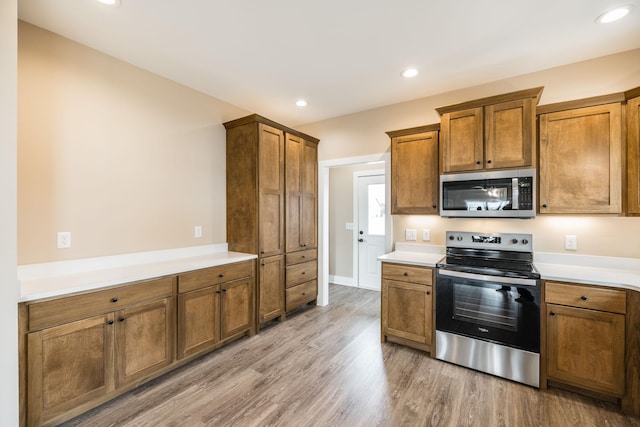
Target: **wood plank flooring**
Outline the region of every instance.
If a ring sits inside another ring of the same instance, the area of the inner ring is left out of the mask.
[[[640,426],[640,419],[625,416],[613,405],[555,389],[543,391],[430,358],[426,353],[390,343],[380,344],[380,296],[379,292],[330,285],[330,306],[307,308],[292,315],[283,323],[274,323],[252,338],[244,338],[199,359],[68,422],[64,426],[407,426]]]

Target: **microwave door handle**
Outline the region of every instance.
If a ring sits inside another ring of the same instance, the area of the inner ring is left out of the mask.
[[[519,179],[517,178],[512,178],[512,209],[517,210],[519,209]]]

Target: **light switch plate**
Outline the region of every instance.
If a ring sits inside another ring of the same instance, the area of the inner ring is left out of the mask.
[[[417,231],[414,229],[406,229],[405,232],[405,240],[410,241],[416,241],[417,239]]]

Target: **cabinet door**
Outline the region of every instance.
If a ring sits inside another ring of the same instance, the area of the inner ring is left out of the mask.
[[[442,173],[480,170],[484,168],[483,127],[483,107],[469,109],[443,114],[441,118],[440,161],[440,169]]]
[[[50,421],[69,410],[103,396],[114,389],[114,363],[113,342],[114,330],[113,313],[77,321],[28,334],[28,383],[27,387],[28,425],[40,425]]]
[[[277,256],[273,257],[265,258],[259,260],[259,274],[258,287],[259,323],[263,323],[283,315],[284,313],[284,256]]]
[[[382,284],[382,334],[394,336],[425,344],[431,345],[432,335],[432,302],[431,287],[383,279]]]
[[[286,251],[288,252],[317,247],[317,145],[296,136],[287,134],[286,140]]]
[[[318,173],[317,168],[317,144],[311,142],[305,141],[303,147],[302,172],[302,195],[301,228],[302,241],[301,239],[303,249],[317,248],[317,177]]]
[[[153,302],[121,310],[116,313],[116,328],[115,349],[117,386],[121,386],[143,378],[173,362],[173,344],[175,335],[172,298],[166,298]]]
[[[622,396],[624,392],[625,315],[556,305],[547,304],[547,374],[550,379],[556,379],[572,385]]]
[[[220,331],[221,341],[238,334],[250,330],[253,322],[253,317],[252,313],[253,307],[253,299],[252,294],[253,282],[253,278],[247,278],[225,283],[220,286],[221,293],[220,304]]]
[[[490,105],[484,107],[485,157],[485,169],[524,167],[534,166],[535,140],[535,111],[532,97],[513,101]]]
[[[540,115],[540,165],[539,169],[540,213],[621,213],[622,138],[621,129],[621,107],[619,103],[602,105]]]
[[[438,131],[433,131],[413,135],[394,137],[391,142],[391,214],[438,214],[438,189],[439,185],[438,162]]]
[[[640,96],[627,101],[627,142],[628,146],[627,159],[628,176],[627,177],[628,182],[627,199],[627,213],[640,214]]]
[[[261,256],[269,256],[283,253],[284,245],[284,132],[260,123],[259,128],[260,133],[258,151],[259,222],[259,250]]]
[[[211,286],[206,288],[178,295],[178,358],[187,357],[213,347],[220,341],[219,321],[219,312],[220,290],[220,286]]]

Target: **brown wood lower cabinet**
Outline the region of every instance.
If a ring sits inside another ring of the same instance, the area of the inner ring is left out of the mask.
[[[433,323],[432,318],[432,280],[433,272],[431,268],[382,263],[381,327],[382,342],[399,340],[403,344],[431,352],[433,335],[432,328]]]
[[[30,331],[26,334],[27,352],[27,425],[45,425],[56,424],[72,417],[110,398],[118,388],[124,388],[170,365],[174,359],[175,325],[173,297],[174,287],[174,278],[163,278],[113,289],[32,304],[26,322]],[[61,317],[49,313],[77,313],[79,297],[89,306],[122,308],[88,317],[77,319],[64,318],[65,323],[59,324]],[[133,291],[135,286],[156,290],[150,295],[145,296]]]
[[[546,282],[546,357],[547,379],[589,391],[607,394],[619,398],[625,394],[625,329],[626,291],[571,284],[552,282]]]
[[[20,345],[20,389],[21,425],[31,426],[56,425],[74,417],[231,340],[246,334],[253,335],[256,330],[255,311],[255,261],[251,260],[181,274],[46,300],[25,302],[19,305]],[[176,341],[179,349],[176,360]],[[176,299],[178,314],[176,321]]]
[[[291,311],[303,305],[317,300],[318,289],[317,280],[318,267],[317,254],[317,249],[307,249],[309,250],[300,251],[286,254],[285,295],[285,308],[287,312]]]
[[[178,359],[188,357],[214,348],[227,340],[243,334],[253,335],[255,331],[254,310],[254,274],[252,261],[240,264],[234,264],[224,267],[216,267],[183,274],[178,276],[178,286],[179,290],[178,301]],[[219,283],[225,277],[236,279]],[[194,289],[183,293],[181,289]],[[231,270],[236,274],[229,274]],[[234,278],[245,275],[238,279]]]

